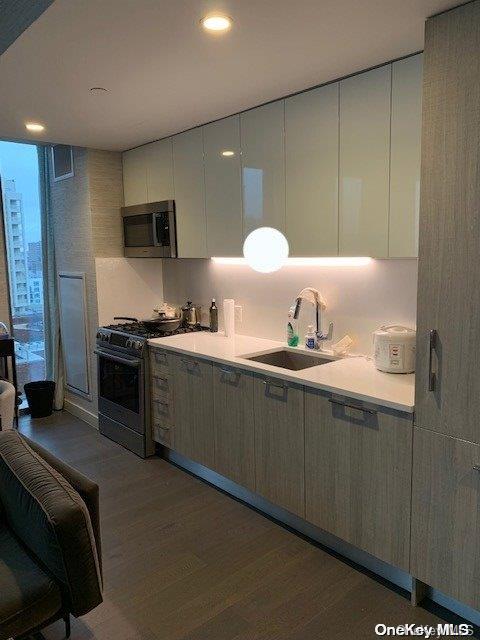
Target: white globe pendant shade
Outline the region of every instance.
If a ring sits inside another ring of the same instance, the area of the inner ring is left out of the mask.
[[[288,242],[284,235],[277,229],[269,227],[260,227],[251,232],[244,241],[243,250],[244,257],[251,268],[259,272],[266,273],[270,273],[279,270],[285,263],[289,254],[289,249]]]

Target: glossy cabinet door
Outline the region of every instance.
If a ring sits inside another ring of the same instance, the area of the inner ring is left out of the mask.
[[[391,65],[387,65],[340,81],[340,116],[339,253],[344,256],[366,256],[383,258],[388,256],[389,182],[391,72]]]
[[[480,547],[478,542],[480,538],[480,446],[426,430],[415,428],[414,437],[412,512],[412,548],[410,573],[416,578],[452,597],[476,609],[480,608],[479,578],[480,574]]]
[[[174,414],[175,418],[174,445],[175,450],[192,460],[214,469],[214,436],[213,413],[212,372],[213,367],[212,363],[182,355],[172,355],[171,360],[173,379]]]
[[[409,567],[409,552],[412,452],[412,418],[398,412],[378,411],[346,398],[337,398],[320,391],[305,389],[306,519],[319,527],[385,561],[407,571]]]
[[[304,517],[305,513],[304,470],[304,402],[303,387],[282,380],[257,376],[254,380],[255,446],[256,492],[268,499],[272,503],[278,505],[295,514]]]
[[[209,256],[242,256],[243,239],[241,176],[240,129],[240,117],[237,115],[203,126],[205,163],[205,187],[207,230],[207,252]]]
[[[390,205],[389,228],[389,257],[418,257],[418,236],[420,193],[421,129],[422,121],[422,98],[423,56],[420,54],[392,63],[391,145],[390,166]]]
[[[205,191],[203,153],[203,128],[196,128],[173,137],[174,177],[176,212],[178,258],[202,258],[207,257],[207,241],[205,207]]]
[[[142,204],[147,202],[147,156],[146,147],[142,146],[122,153],[123,168],[124,205],[127,206],[138,204]]]
[[[220,473],[250,490],[255,492],[255,458],[253,392],[253,373],[231,367],[214,363],[213,372],[214,419],[215,431],[215,469]]]
[[[242,168],[244,237],[257,227],[270,226],[285,232],[285,158],[284,135],[284,100],[275,102],[240,114],[242,158]]]
[[[173,151],[171,138],[167,138],[151,143],[145,146],[147,158],[146,169],[147,167],[147,190],[148,202],[155,202],[165,200],[174,199],[173,170]]]
[[[286,194],[286,230],[289,243],[291,256],[338,256],[338,199],[339,87],[338,82],[285,99]]]

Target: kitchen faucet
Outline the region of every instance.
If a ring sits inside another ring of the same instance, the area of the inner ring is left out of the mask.
[[[329,323],[328,333],[324,334],[322,331],[322,325],[321,312],[326,309],[326,304],[319,291],[311,287],[307,287],[302,290],[296,298],[294,310],[294,319],[298,319],[303,299],[312,303],[316,309],[316,337],[317,341],[316,348],[319,349],[319,343],[322,341],[331,340],[333,335],[333,322]]]

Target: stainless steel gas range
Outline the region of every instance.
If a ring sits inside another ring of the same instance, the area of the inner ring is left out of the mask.
[[[202,327],[181,327],[173,331],[162,330],[132,319],[129,322],[101,327],[97,331],[95,352],[97,357],[99,430],[103,434],[143,458],[153,455],[155,451],[150,419],[149,374],[149,360],[148,339],[202,330]]]

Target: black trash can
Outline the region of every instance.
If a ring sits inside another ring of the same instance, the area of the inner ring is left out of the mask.
[[[55,385],[55,381],[41,381],[25,383],[24,388],[32,419],[33,418],[39,418],[48,416],[52,414],[54,401]]]

